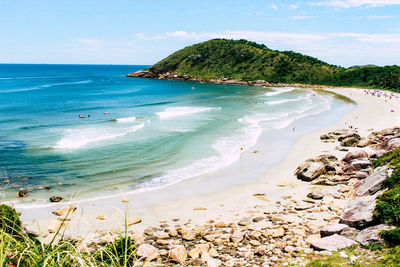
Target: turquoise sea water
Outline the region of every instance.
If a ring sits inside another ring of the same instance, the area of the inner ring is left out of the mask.
[[[269,88],[206,84],[124,77],[127,73],[146,68],[144,66],[80,65],[34,65],[0,64],[0,174],[1,200],[17,199],[13,196],[21,187],[30,190],[29,198],[22,200],[28,202],[35,198],[35,203],[47,203],[49,194],[68,196],[74,192],[76,198],[87,198],[101,191],[104,195],[132,191],[147,191],[212,172],[238,161],[243,153],[252,149],[263,133],[274,133],[275,139],[270,143],[285,142],[288,132],[305,133],[331,123],[350,110],[350,105],[329,94],[321,94],[308,90],[292,88]],[[39,187],[50,184],[50,192]],[[277,155],[281,151],[269,151]]]

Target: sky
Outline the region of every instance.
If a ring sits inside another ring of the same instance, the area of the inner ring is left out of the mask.
[[[94,64],[152,65],[172,53],[187,46],[214,38],[245,39],[261,43],[274,50],[289,50],[316,57],[331,64],[347,67],[355,65],[375,64],[380,65],[400,65],[400,0],[309,0],[303,1],[269,0],[158,0],[147,1],[125,0],[0,0],[0,63]]]

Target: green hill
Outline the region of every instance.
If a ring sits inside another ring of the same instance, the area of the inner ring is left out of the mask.
[[[264,80],[270,83],[290,83],[313,84],[341,86],[355,86],[400,89],[400,67],[394,66],[379,67],[372,65],[352,67],[348,69],[329,64],[312,57],[289,51],[282,52],[270,49],[264,45],[244,40],[213,39],[205,42],[189,46],[172,54],[149,68],[143,72],[127,75],[165,79],[177,79],[206,80],[217,78],[244,81]]]

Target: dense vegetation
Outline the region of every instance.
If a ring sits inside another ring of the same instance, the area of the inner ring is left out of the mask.
[[[148,69],[157,74],[172,72],[181,75],[185,74],[197,78],[225,78],[245,81],[256,80],[264,80],[273,83],[295,83],[343,86],[357,86],[393,89],[398,90],[400,86],[400,67],[394,66],[379,67],[371,65],[346,68],[331,65],[312,57],[289,51],[282,52],[269,49],[264,45],[242,40],[216,39],[187,47],[174,53]]]
[[[388,190],[381,195],[378,199],[374,214],[377,219],[378,220],[383,223],[397,226],[397,228],[393,230],[383,232],[382,236],[389,244],[394,245],[400,245],[400,147],[390,152],[385,153],[382,157],[373,162],[373,166],[388,165],[392,165],[395,169],[392,175],[386,179],[384,183]]]

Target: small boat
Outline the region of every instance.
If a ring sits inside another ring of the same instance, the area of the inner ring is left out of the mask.
[[[80,113],[79,118],[85,118],[85,116],[81,114]]]
[[[107,111],[103,113],[106,114],[106,115],[110,113]]]

